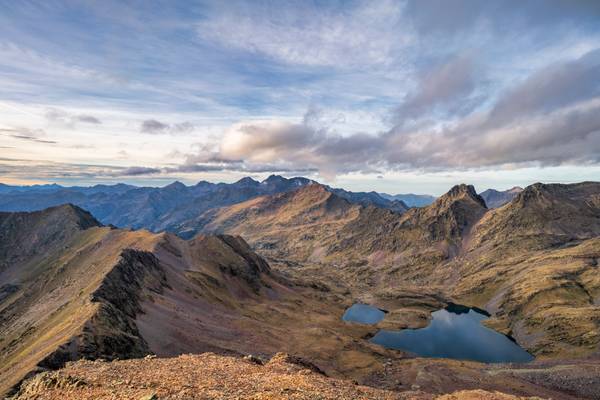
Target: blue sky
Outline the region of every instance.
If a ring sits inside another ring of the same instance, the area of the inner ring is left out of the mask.
[[[579,0],[507,1],[486,2],[470,0],[288,2],[104,1],[0,1],[0,182],[25,184],[47,182],[78,184],[114,182],[161,185],[177,179],[190,184],[202,179],[232,181],[248,174],[260,179],[272,173],[306,176],[349,189],[441,194],[456,182],[474,183],[479,191],[488,187],[505,188],[537,182],[569,182],[598,179],[600,155],[600,2]]]

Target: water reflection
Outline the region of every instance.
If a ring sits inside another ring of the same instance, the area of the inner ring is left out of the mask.
[[[426,328],[418,329],[407,329],[398,331],[381,330],[370,340],[374,343],[390,348],[407,351],[423,357],[434,357],[472,360],[491,363],[502,362],[524,362],[531,361],[533,357],[506,336],[484,326],[480,322],[488,317],[472,309],[461,309],[454,313],[451,308],[436,311],[432,313],[432,320]]]

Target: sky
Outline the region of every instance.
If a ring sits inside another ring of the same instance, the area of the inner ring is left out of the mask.
[[[0,182],[15,184],[57,183],[74,186],[116,182],[160,186],[178,180],[190,185],[200,180],[231,182],[248,175],[260,180],[271,174],[304,176],[351,190],[375,190],[380,192],[441,194],[457,183],[473,183],[478,190],[524,186],[536,182],[575,182],[600,178],[600,2],[592,0],[483,1],[477,0],[353,1],[36,1],[0,0]]]

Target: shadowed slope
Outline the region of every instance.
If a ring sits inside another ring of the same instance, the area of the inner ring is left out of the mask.
[[[78,207],[71,205],[63,205],[36,212],[24,212],[12,213],[0,212],[0,275],[11,264],[18,264],[29,257],[41,256],[60,244],[69,240],[83,229],[102,226],[92,215]]]

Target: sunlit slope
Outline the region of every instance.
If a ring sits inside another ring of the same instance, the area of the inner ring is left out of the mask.
[[[483,200],[470,185],[458,185],[427,207],[412,209],[401,215],[381,208],[350,205],[314,184],[280,196],[266,196],[208,213],[198,223],[206,232],[229,232],[243,235],[257,250],[296,275],[323,276],[322,282],[341,282],[350,292],[366,301],[375,301],[388,307],[401,325],[423,314],[415,308],[431,309],[432,299],[447,298],[486,308],[495,315],[490,324],[516,337],[518,341],[535,354],[554,356],[587,354],[596,350],[599,342],[599,287],[597,275],[600,229],[600,184],[591,182],[568,185],[532,185],[519,194],[509,203],[497,209],[487,209]]]

